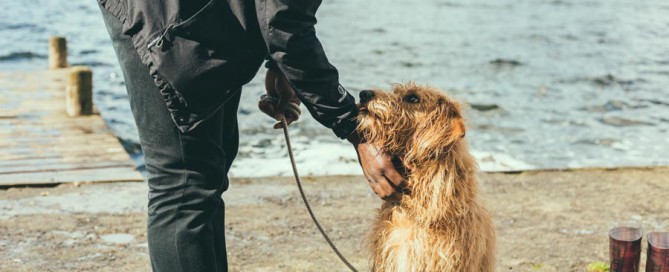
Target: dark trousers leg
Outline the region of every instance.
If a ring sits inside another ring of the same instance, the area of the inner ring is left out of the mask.
[[[237,153],[238,137],[236,114],[240,95],[240,91],[223,106],[219,111],[193,131],[181,134],[173,122],[163,99],[149,74],[148,69],[140,60],[128,36],[121,35],[121,22],[102,8],[102,13],[123,71],[132,111],[139,131],[140,141],[145,157],[148,175],[149,195],[147,234],[152,267],[154,271],[227,271],[227,261],[224,232],[224,205],[221,195],[228,187],[227,173],[231,163]]]

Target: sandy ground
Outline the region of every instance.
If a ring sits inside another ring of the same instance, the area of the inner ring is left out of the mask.
[[[498,237],[498,271],[582,271],[589,262],[608,260],[607,230],[611,227],[623,224],[643,226],[646,230],[669,229],[668,197],[669,191],[669,168],[644,169],[547,171],[508,174],[486,173],[480,175],[482,198],[493,213]],[[0,190],[0,271],[149,271],[145,227],[145,183],[116,183],[115,184],[65,185],[49,188],[13,188]],[[255,178],[251,179],[234,179],[229,191],[224,194],[227,207],[227,236],[231,271],[347,271],[330,250],[309,219],[291,178]],[[339,248],[362,272],[367,269],[363,239],[380,201],[371,192],[363,178],[355,176],[307,178],[305,187],[317,214]]]

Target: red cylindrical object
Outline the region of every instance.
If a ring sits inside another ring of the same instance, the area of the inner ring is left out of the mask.
[[[640,228],[628,227],[617,227],[609,230],[610,246],[610,260],[611,258],[610,269],[611,272],[638,272],[641,253],[642,230]]]
[[[648,247],[647,252],[646,272],[669,272],[669,232],[651,232],[647,234]]]

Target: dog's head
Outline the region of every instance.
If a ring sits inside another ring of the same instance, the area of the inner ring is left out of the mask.
[[[405,169],[409,170],[410,187],[410,196],[402,199],[406,206],[411,208],[414,217],[427,222],[436,222],[446,217],[466,214],[477,192],[475,179],[473,175],[476,165],[468,150],[463,138],[466,133],[460,104],[434,88],[409,83],[404,85],[394,85],[392,92],[372,91],[362,91],[360,97],[358,131],[369,141],[381,148],[390,155],[400,159]]]
[[[364,91],[360,92],[359,117],[359,125],[358,129],[367,140],[376,144],[392,155],[411,161],[417,162],[426,159],[437,159],[447,154],[453,144],[461,140],[465,135],[465,128],[459,103],[449,98],[437,89],[411,83],[402,85],[394,85],[392,92],[372,91]]]

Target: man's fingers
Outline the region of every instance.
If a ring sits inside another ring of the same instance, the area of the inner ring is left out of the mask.
[[[293,95],[291,99],[290,98],[290,102],[295,104],[299,107],[301,105],[301,101],[298,99],[296,95]]]
[[[402,193],[408,193],[406,190],[408,183],[404,177],[398,172],[393,168],[389,168],[384,171],[384,175],[387,179],[389,181],[389,185],[396,191]]]
[[[290,101],[294,97],[294,92],[291,87],[288,83],[286,79],[282,76],[278,76],[275,82],[275,89],[277,92],[279,97],[279,101],[277,102],[276,111],[277,115],[281,114],[282,115],[286,110]]]
[[[282,100],[284,101],[288,101],[286,105],[281,109],[282,105],[277,104],[275,114],[277,120],[281,121],[282,118],[285,118],[288,124],[290,124],[295,121],[298,120],[301,112],[299,105],[295,104],[294,104],[289,100]],[[281,98],[279,103],[282,103]]]
[[[265,88],[268,93],[274,95],[272,94],[276,94],[275,87],[276,76],[276,72],[272,69],[268,69],[266,73],[265,82]]]
[[[264,113],[270,116],[274,116],[275,110],[274,106],[271,102],[264,100],[260,100],[258,104],[259,109]]]
[[[376,195],[382,198],[384,197],[384,195],[383,191],[380,186],[378,182],[373,178],[371,176],[365,175],[366,178],[370,187]]]
[[[402,194],[397,192],[393,192],[393,193],[387,196],[383,197],[381,197],[384,201],[393,202],[400,202],[402,198]]]
[[[290,98],[288,97],[286,97],[280,96],[276,105],[276,108],[277,112],[281,113],[285,112],[290,102]]]
[[[261,96],[261,100],[258,104],[259,109],[264,113],[279,121],[283,120],[285,118],[288,125],[299,119],[300,111],[299,107],[300,102],[290,84],[283,74],[279,70],[273,69],[268,69],[265,80],[266,95]],[[280,121],[273,126],[276,130],[284,127]]]
[[[401,198],[401,193],[394,188],[389,180],[381,173],[371,173],[366,176],[370,185],[377,195],[384,200],[389,201],[399,201]]]
[[[396,190],[387,179],[386,177],[382,176],[376,178],[378,182],[377,182],[379,189],[380,190],[379,195],[383,200],[388,201],[397,201],[401,200],[401,193]]]
[[[290,125],[296,120],[293,116],[289,115],[287,116],[286,117],[286,121],[288,125]]]
[[[277,76],[275,82],[275,88],[279,96],[287,97],[291,98],[293,97],[295,93],[292,87],[288,81],[282,73],[281,75]]]
[[[288,115],[285,115],[286,122],[289,126],[298,119],[291,114],[286,114]],[[279,121],[275,126],[275,128],[282,128],[283,126],[281,121],[279,119]]]
[[[285,115],[285,117],[286,121],[289,126],[295,121],[298,119],[291,114],[287,114],[289,115]],[[279,129],[283,128],[283,124],[280,119],[279,122],[274,125],[273,128],[275,129]]]

